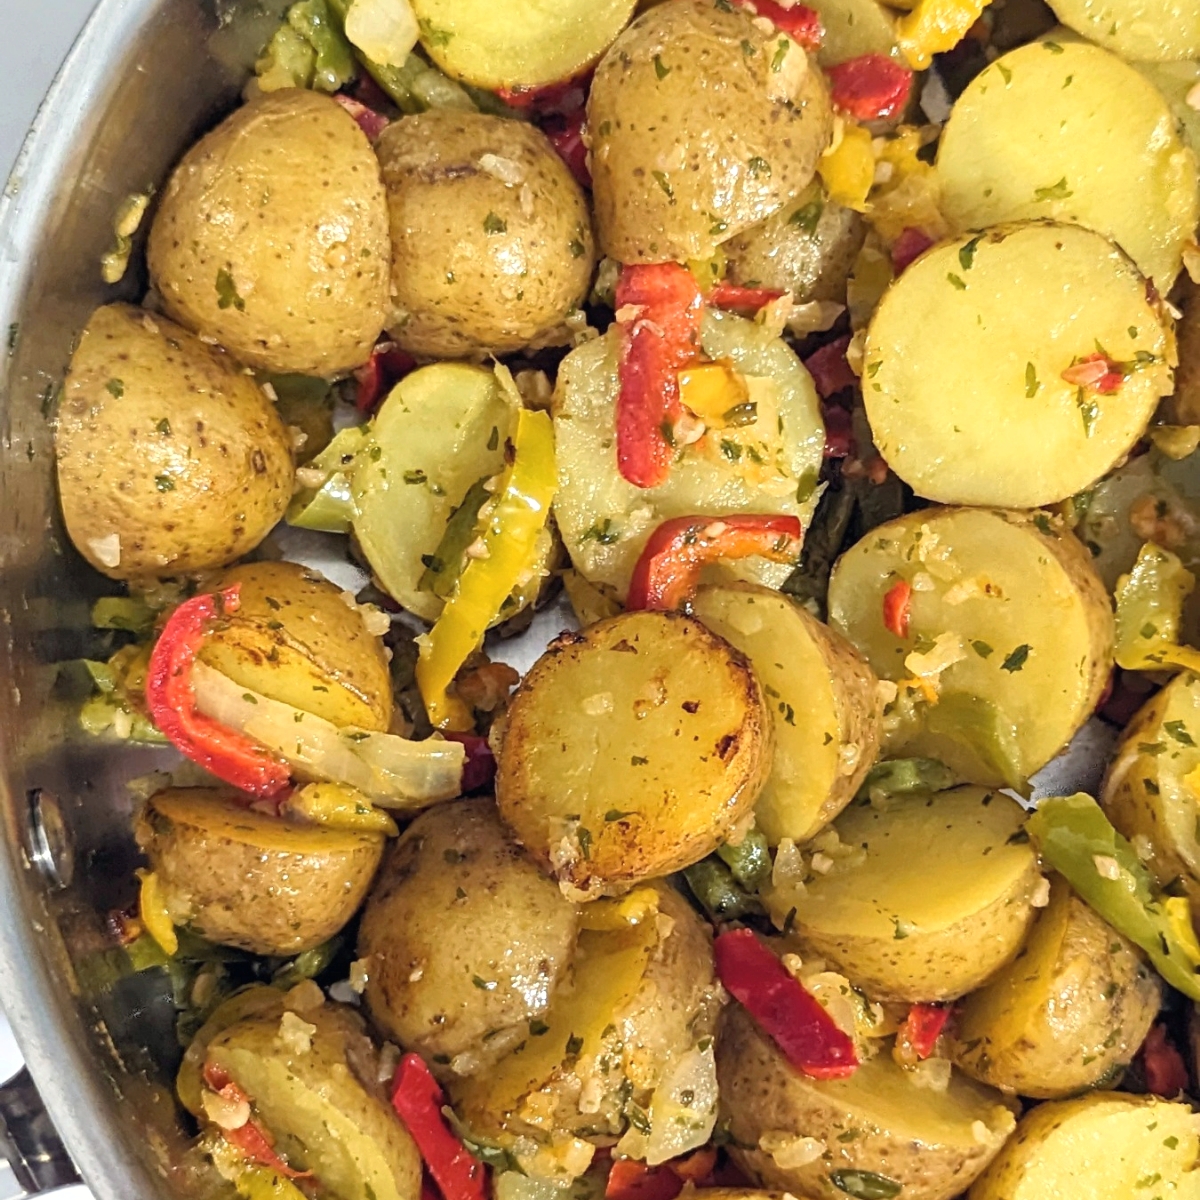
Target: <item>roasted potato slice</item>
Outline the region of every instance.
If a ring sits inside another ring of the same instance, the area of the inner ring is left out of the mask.
[[[365,910],[359,934],[358,955],[367,965],[366,1003],[375,1024],[391,1038],[439,1066],[450,1065],[457,1075],[470,1075],[511,1048],[548,1009],[555,990],[569,970],[578,932],[578,910],[512,841],[489,800],[464,800],[436,807],[416,819],[388,854]]]
[[[832,132],[832,112],[824,79],[798,44],[741,8],[699,0],[678,0],[643,13],[616,41],[598,65],[588,104],[595,202],[600,244],[604,254],[622,263],[700,260],[710,258],[717,246],[778,210],[808,185]]]
[[[385,840],[383,833],[357,833],[292,822],[251,811],[214,788],[174,788],[152,796],[136,825],[137,841],[150,862],[170,919],[177,925],[186,925],[208,940],[265,955],[294,955],[328,940],[351,919],[366,894],[381,857]]]
[[[190,329],[213,338],[243,362],[268,371],[333,376],[365,363],[383,327],[388,306],[390,252],[386,202],[378,164],[367,138],[350,115],[332,99],[307,90],[286,89],[258,97],[238,109],[188,151],[166,185],[148,242],[149,269],[168,314]]]
[[[199,659],[242,686],[339,724],[386,733],[392,720],[393,697],[390,674],[379,631],[369,632],[351,596],[309,568],[283,561],[246,564],[227,570],[209,584],[214,590],[240,585],[240,606],[206,637]]]
[[[957,1008],[952,1058],[970,1076],[1014,1094],[1041,1099],[1064,1098],[1114,1078],[1119,1068],[1129,1063],[1150,1029],[1161,1003],[1162,987],[1138,948],[1116,933],[1056,876],[1052,881],[1049,904],[1039,914],[1021,953],[980,989],[967,996]]]
[[[850,805],[832,825],[842,844],[857,851],[835,860],[833,868],[798,886],[786,880],[775,882],[766,898],[776,926],[789,929],[804,952],[824,958],[875,999],[918,1002],[952,1000],[980,986],[1017,955],[1035,913],[1031,903],[1040,879],[1037,858],[1023,832],[1024,811],[1007,795],[974,787],[964,787],[931,795],[917,793],[893,797],[883,810],[864,800]]]
[[[282,516],[291,495],[294,473],[288,434],[264,392],[233,360],[171,322],[129,305],[110,305],[95,310],[73,356],[58,411],[55,441],[59,492],[67,530],[75,546],[94,568],[113,578],[146,580],[224,566],[254,549]]]
[[[1165,1102],[1155,1097],[1095,1093],[1081,1098],[1040,1104],[1022,1118],[1015,1134],[970,1191],[968,1200],[1127,1200],[1131,1197],[1185,1197],[1195,1192],[1198,1139],[1194,1115],[1189,1104]]]
[[[1001,1094],[955,1073],[944,1092],[918,1087],[886,1050],[865,1061],[847,1079],[817,1080],[797,1072],[739,1004],[726,1009],[718,1029],[717,1058],[723,1127],[729,1132],[731,1156],[758,1184],[815,1200],[843,1200],[845,1195],[900,1196],[913,1200],[946,1200],[961,1193],[993,1158],[1016,1123]]]
[[[876,758],[881,732],[881,703],[875,675],[849,643],[785,595],[749,584],[701,588],[692,606],[697,618],[748,657],[765,691],[774,729],[774,752],[771,773],[755,804],[755,822],[774,846],[786,837],[800,842],[816,834],[850,802]]]
[[[499,746],[496,791],[500,814],[522,844],[572,892],[584,898],[621,892],[640,881],[681,869],[710,853],[751,810],[771,765],[772,729],[761,686],[743,655],[698,622],[677,613],[641,612],[622,615],[556,639],[525,677],[505,718]]]
[[[1053,0],[1050,6],[1059,20],[1083,36],[1129,60],[1172,61],[1200,58],[1200,13],[1186,0]]]

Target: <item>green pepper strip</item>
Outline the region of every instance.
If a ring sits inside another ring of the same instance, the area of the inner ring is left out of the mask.
[[[483,636],[523,574],[533,563],[538,536],[546,524],[557,483],[552,423],[547,413],[523,410],[518,413],[511,461],[497,490],[495,504],[485,508],[479,536],[482,551],[465,566],[456,589],[430,633],[422,639],[416,671],[418,684],[432,724],[439,729],[466,730],[473,728],[472,714],[462,701],[447,694],[457,672],[482,641]]]
[[[1152,543],[1145,543],[1130,573],[1119,578],[1116,590],[1116,617],[1117,639],[1115,661],[1123,668],[1133,670],[1158,670],[1171,667],[1180,667],[1200,672],[1200,650],[1178,643],[1183,605],[1195,586],[1195,578],[1176,555]]]
[[[1044,799],[1026,825],[1044,860],[1067,879],[1076,892],[1104,921],[1145,950],[1164,981],[1193,999],[1200,1000],[1200,948],[1191,921],[1189,905],[1185,898],[1163,896],[1128,841],[1115,830],[1094,799],[1082,793],[1070,797]],[[1114,861],[1116,878],[1108,878]]]

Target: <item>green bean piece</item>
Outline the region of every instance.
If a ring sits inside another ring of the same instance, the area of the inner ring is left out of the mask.
[[[308,88],[312,85],[317,59],[316,52],[308,40],[286,23],[282,23],[255,64],[255,70],[259,86],[265,93],[293,87]]]
[[[479,513],[490,495],[485,487],[486,479],[481,479],[470,488],[459,505],[453,511],[440,541],[432,556],[428,556],[418,585],[420,590],[431,592],[445,601],[452,594],[464,567],[467,549],[475,539]]]
[[[718,848],[717,853],[730,870],[734,880],[749,892],[756,893],[770,879],[773,865],[766,836],[757,829],[752,829],[738,845],[726,844]]]
[[[920,791],[939,791],[951,787],[956,781],[953,773],[940,761],[922,758],[907,758],[880,762],[871,768],[859,790],[857,798],[866,799],[874,792],[879,791],[888,794],[907,794]]]
[[[733,920],[762,911],[757,902],[738,887],[729,868],[717,858],[711,856],[685,869],[684,874],[690,888],[696,898],[714,920]]]
[[[311,45],[316,55],[312,84],[315,90],[332,94],[338,91],[355,77],[356,71],[352,50],[342,31],[340,23],[333,20],[326,0],[301,0],[287,11],[287,21],[291,28]]]

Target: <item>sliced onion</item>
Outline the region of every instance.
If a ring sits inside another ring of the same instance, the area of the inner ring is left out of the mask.
[[[344,28],[348,40],[371,61],[382,66],[401,67],[418,42],[419,33],[417,18],[407,0],[353,0],[346,17]]]
[[[339,727],[322,718],[243,687],[219,671],[197,661],[192,671],[197,706],[201,714],[243,733],[285,761],[303,778],[344,784],[360,791],[378,806],[413,810],[460,795],[466,754],[463,745],[438,738],[415,742],[389,734]]]
[[[716,1122],[718,1092],[715,1062],[711,1039],[695,1046],[682,1055],[673,1070],[655,1089],[649,1112],[650,1129],[644,1158],[648,1165],[654,1166],[704,1146],[710,1139]]]

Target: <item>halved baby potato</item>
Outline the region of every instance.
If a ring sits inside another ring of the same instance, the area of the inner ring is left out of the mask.
[[[1092,45],[1044,40],[1008,52],[979,74],[955,103],[939,144],[937,169],[944,212],[957,231],[977,230],[1008,221],[1045,218],[1082,225],[1107,235],[1127,253],[1165,296],[1179,271],[1183,247],[1194,235],[1200,208],[1196,157],[1177,134],[1174,115],[1162,94],[1117,56]]]
[[[588,580],[624,597],[635,564],[651,532],[664,520],[680,516],[755,513],[796,515],[807,527],[814,505],[813,496],[825,446],[819,401],[811,378],[793,351],[759,324],[712,310],[704,315],[701,334],[703,354],[715,361],[726,361],[747,380],[750,422],[711,427],[698,442],[681,449],[665,483],[645,490],[625,480],[617,467],[616,408],[620,389],[618,367],[622,335],[618,327],[572,351],[561,363],[553,405],[559,485],[554,504],[555,519],[575,567]],[[792,566],[752,557],[714,570],[713,579],[735,578],[781,587]]]
[[[168,915],[174,924],[187,926],[208,940],[265,955],[294,955],[322,944],[345,926],[364,899],[382,855],[385,839],[383,833],[355,832],[295,822],[251,811],[215,788],[169,789],[151,798],[137,822],[136,839],[149,861]]]
[[[761,685],[744,656],[696,621],[677,613],[637,612],[602,621],[577,634],[562,634],[533,666],[514,695],[500,734],[496,788],[499,813],[530,853],[573,892],[583,898],[622,892],[638,882],[684,868],[713,851],[751,810],[771,765],[772,727]]]
[[[616,41],[598,65],[588,104],[595,206],[600,245],[605,254],[621,263],[701,260],[710,258],[718,245],[782,207],[808,185],[832,133],[832,111],[824,78],[797,43],[743,7],[706,0],[675,0],[644,12]]]
[[[1040,878],[1037,858],[1023,832],[1024,810],[1008,796],[980,788],[964,787],[932,795],[919,793],[893,797],[882,810],[865,800],[850,805],[832,825],[842,843],[859,852],[836,860],[832,869],[799,887],[784,881],[772,887],[765,898],[776,926],[789,929],[804,953],[824,957],[874,999],[915,1002],[952,1000],[979,987],[1017,954],[1035,913],[1032,903]]]
[[[859,653],[839,635],[785,595],[753,584],[702,587],[693,601],[694,616],[748,657],[765,691],[774,727],[774,751],[771,773],[755,804],[756,824],[774,846],[786,837],[800,842],[816,834],[849,803],[876,759],[881,731],[881,705],[877,679]]]
[[[539,88],[573,79],[597,61],[633,15],[637,0],[523,0],[498,6],[490,0],[413,0],[412,8],[420,23],[422,44],[435,62],[453,77],[487,90],[522,90]]]
[[[1154,1097],[1101,1092],[1071,1100],[1055,1101],[1036,1106],[1019,1122],[1016,1132],[968,1194],[970,1200],[1121,1200],[1145,1196],[1150,1200],[1193,1196],[1197,1190],[1198,1139],[1194,1114],[1189,1104],[1167,1102]]]
[[[391,678],[381,638],[368,631],[360,611],[346,603],[353,598],[314,571],[289,561],[248,563],[225,571],[208,585],[216,591],[239,585],[240,605],[208,633],[198,659],[229,677],[242,687],[325,718],[335,724],[386,733],[392,720],[393,700]]]
[[[1138,948],[1113,930],[1076,895],[1060,876],[1052,878],[1049,905],[1040,911],[1021,954],[982,987],[965,998],[956,1009],[952,1058],[970,1076],[1008,1092],[1041,1099],[1065,1098],[1113,1079],[1118,1069],[1131,1061],[1153,1023],[1163,997],[1160,983]]]
[[[944,1092],[918,1086],[886,1050],[865,1061],[846,1079],[817,1080],[796,1070],[739,1004],[726,1009],[717,1032],[717,1063],[722,1117],[730,1136],[730,1155],[758,1184],[815,1200],[844,1200],[845,1196],[903,1197],[907,1200],[946,1200],[963,1192],[996,1154],[1016,1123],[1002,1095],[955,1072]]]
[[[996,228],[935,247],[906,269],[886,292],[870,323],[864,359],[863,389],[867,413],[878,450],[896,473],[922,497],[944,503],[1026,508],[1057,502],[1084,490],[1111,469],[1140,437],[1160,398],[1172,391],[1173,339],[1160,302],[1148,295],[1145,279],[1127,256],[1102,235],[1073,225],[1034,222]],[[1108,360],[1123,378],[1111,393],[1067,382],[1062,373],[1097,354]]]
[[[1061,532],[1047,516],[972,509],[925,509],[880,526],[845,553],[834,568],[829,591],[830,624],[861,651],[880,678],[896,681],[902,692],[890,712],[887,752],[940,759],[966,781],[992,786],[1018,786],[1055,756],[1095,709],[1111,671],[1114,635],[1111,603],[1085,549],[1069,532]],[[885,614],[885,598],[909,587],[904,626]]]
[[[1058,19],[1084,37],[1130,60],[1170,61],[1200,58],[1200,11],[1188,0],[1053,0],[1050,5]]]
[[[1200,765],[1200,678],[1184,671],[1151,699],[1127,727],[1104,782],[1102,804],[1113,825],[1133,843],[1160,886],[1181,886],[1194,902],[1200,902],[1200,778],[1196,773]]]

